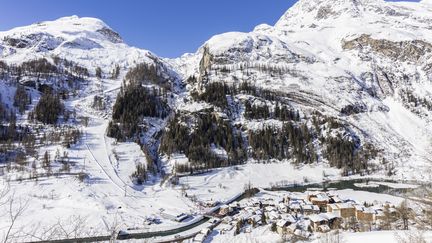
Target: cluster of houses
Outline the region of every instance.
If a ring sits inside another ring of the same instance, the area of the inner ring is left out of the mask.
[[[343,200],[336,195],[329,192],[313,191],[309,191],[302,193],[287,193],[283,196],[277,197],[271,196],[267,197],[256,197],[221,206],[217,216],[221,219],[221,223],[216,228],[220,234],[228,233],[233,234],[241,232],[248,232],[252,231],[254,227],[270,224],[272,225],[272,229],[282,235],[289,234],[300,237],[307,238],[314,232],[328,232],[334,229],[352,230],[359,231],[369,231],[376,227],[390,215],[397,216],[397,211],[394,205],[388,203],[380,205],[366,205],[358,203],[353,200]]]

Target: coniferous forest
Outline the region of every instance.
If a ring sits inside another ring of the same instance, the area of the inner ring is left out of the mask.
[[[341,123],[333,118],[324,116],[317,112],[310,117],[302,117],[299,110],[295,109],[285,100],[283,95],[269,90],[258,88],[246,82],[242,82],[238,85],[232,85],[222,82],[210,82],[201,90],[195,90],[190,93],[194,101],[210,103],[214,108],[192,113],[177,112],[170,109],[166,98],[169,91],[156,85],[164,84],[161,77],[157,76],[157,68],[139,65],[125,76],[130,84],[124,86],[115,103],[113,113],[113,120],[110,124],[107,132],[109,136],[122,140],[131,139],[144,132],[145,127],[140,125],[145,117],[169,118],[167,125],[162,131],[161,141],[157,153],[168,155],[175,154],[185,154],[190,163],[185,165],[176,165],[176,172],[191,172],[241,164],[250,159],[263,162],[274,161],[290,160],[297,165],[315,163],[324,159],[328,160],[331,166],[343,169],[345,174],[358,173],[369,173],[371,169],[367,161],[376,157],[378,153],[370,143],[362,146],[361,142],[355,134]],[[256,121],[272,119],[281,122],[281,125],[266,125],[259,129],[247,129],[244,125],[234,124],[231,116],[240,108],[244,118],[251,121]],[[248,99],[238,99],[238,95],[247,95]],[[355,108],[347,108],[344,113],[350,113]],[[149,83],[153,84],[152,88],[142,86]],[[339,131],[337,136],[330,135],[333,131]],[[189,78],[189,82],[194,82],[195,78]],[[225,152],[220,154],[221,149]]]

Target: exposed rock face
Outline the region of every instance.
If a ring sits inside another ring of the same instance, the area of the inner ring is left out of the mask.
[[[359,37],[351,40],[342,40],[342,48],[346,50],[354,50],[354,49],[365,52],[370,51],[374,53],[379,54],[396,61],[406,62],[406,61],[418,63],[428,57],[429,57],[432,52],[432,46],[431,44],[421,40],[401,41],[397,42],[383,39],[375,39],[370,36],[371,35],[363,34]]]
[[[103,35],[112,42],[115,43],[123,43],[123,41],[120,35],[116,32],[109,28],[105,27],[103,28],[98,30],[95,32],[101,33]]]
[[[19,38],[7,36],[3,38],[4,43],[11,47],[20,49],[27,48],[36,48],[37,51],[48,51],[53,50],[59,46],[64,40],[60,37],[55,37],[52,35],[45,33],[33,33],[35,34],[24,35]]]
[[[209,52],[209,48],[206,46],[204,46],[202,58],[199,65],[200,65],[199,71],[200,73],[200,77],[202,77],[206,75],[206,73],[210,71],[211,66],[213,57]]]
[[[102,48],[102,46],[96,42],[90,39],[84,38],[76,38],[76,39],[69,41],[63,43],[62,46],[68,48],[78,49],[85,50],[89,50],[97,48]]]
[[[320,8],[319,9],[316,16],[316,19],[320,20],[322,19],[326,19],[337,14],[334,12],[333,12],[331,5],[328,5]]]

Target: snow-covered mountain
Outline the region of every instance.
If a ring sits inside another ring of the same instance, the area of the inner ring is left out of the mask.
[[[113,30],[101,20],[94,18],[81,18],[77,16],[70,16],[51,21],[46,21],[37,23],[27,26],[15,28],[8,31],[0,32],[0,54],[1,60],[5,61],[9,64],[19,64],[26,61],[42,58],[52,59],[52,57],[57,57],[69,60],[87,68],[93,72],[96,67],[100,67],[104,72],[109,73],[116,65],[125,70],[140,63],[151,63],[160,62],[158,58],[149,51],[131,47],[124,43],[120,35]]]
[[[131,176],[139,165],[151,165],[152,161],[147,161],[142,149],[138,144],[131,142],[118,144],[106,136],[107,129],[115,100],[122,90],[123,80],[129,71],[137,66],[155,70],[159,78],[171,84],[176,84],[178,76],[163,60],[148,51],[128,46],[119,35],[101,20],[72,16],[21,27],[0,33],[0,205],[2,213],[13,209],[4,207],[4,200],[29,201],[24,214],[20,216],[23,220],[14,225],[23,225],[24,231],[13,228],[11,233],[17,237],[13,241],[30,241],[68,237],[54,232],[61,226],[77,232],[77,236],[105,234],[106,228],[119,214],[126,222],[143,222],[161,207],[178,212],[187,210],[187,204],[176,199],[177,191],[149,186],[136,186]],[[10,226],[10,218],[3,213],[0,222],[0,240],[5,241],[6,228]],[[150,141],[153,134],[159,132],[161,128],[153,127],[148,132],[144,142]],[[46,191],[51,191],[51,201],[43,202]],[[149,203],[150,194],[152,199],[159,198],[157,207]],[[156,182],[159,178],[155,175],[148,175],[147,180]],[[25,233],[31,231],[38,231],[35,239]],[[48,124],[46,117],[54,117],[54,124]],[[44,119],[34,115],[43,109]],[[46,233],[45,226],[53,226],[51,233]],[[158,124],[162,122],[159,118],[149,124]],[[137,211],[146,212],[145,215],[137,216]],[[45,181],[42,183],[26,183],[31,181]],[[20,184],[23,178],[26,182]]]
[[[213,107],[220,117],[226,117],[242,139],[243,145],[232,145],[245,150],[250,147],[251,133],[270,127],[276,132],[288,120],[276,118],[275,109],[281,103],[282,107],[298,113],[300,117],[294,126],[304,125],[312,139],[301,146],[307,147],[301,154],[314,162],[327,163],[332,152],[328,145],[330,137],[336,138],[344,142],[349,141],[353,147],[350,153],[356,154],[363,149],[373,147],[373,156],[366,156],[379,171],[390,170],[397,166],[400,176],[430,167],[430,128],[432,104],[431,68],[432,40],[430,26],[432,22],[430,1],[423,1],[419,3],[387,2],[380,0],[339,0],[330,2],[321,0],[300,0],[282,16],[274,26],[263,24],[248,33],[230,32],[211,37],[195,54],[187,54],[176,59],[161,59],[148,51],[128,46],[117,33],[100,20],[92,18],[67,17],[17,28],[0,33],[0,50],[2,61],[11,66],[42,58],[55,65],[58,58],[70,61],[89,70],[87,79],[91,81],[89,87],[98,82],[96,69],[100,67],[106,80],[115,67],[119,67],[123,74],[114,80],[98,86],[119,88],[126,72],[142,62],[159,67],[156,73],[170,83],[172,94],[169,102],[172,113],[183,113],[193,117],[195,112]],[[244,90],[221,94],[228,95],[227,107],[219,106],[206,97],[205,90],[215,81],[238,87],[245,83],[254,87],[254,94]],[[207,145],[229,157],[225,142],[217,143],[211,141]],[[289,159],[293,149],[289,145],[278,159]],[[248,115],[263,107],[270,113],[264,116]],[[174,146],[167,151],[159,151],[160,156],[184,150]],[[335,128],[329,125],[328,119],[334,119],[339,125]],[[391,161],[392,165],[387,169],[382,166],[382,161]],[[320,125],[312,125],[314,119],[322,120]],[[21,75],[15,74],[19,82],[23,82]],[[40,83],[40,76],[30,77]],[[148,143],[145,135],[141,143]],[[181,76],[184,85],[178,83]],[[61,75],[55,82],[66,77]],[[157,144],[152,136],[152,144]],[[85,91],[94,92],[95,88]],[[252,154],[259,148],[254,147]],[[252,157],[249,150],[247,157]]]
[[[247,81],[265,89],[280,92],[289,97],[289,104],[308,114],[315,111],[334,117],[347,124],[363,142],[370,142],[376,146],[384,158],[396,163],[400,175],[415,174],[426,169],[430,170],[430,130],[432,95],[431,83],[432,32],[430,28],[432,21],[430,1],[424,1],[420,3],[396,2],[387,2],[380,0],[338,0],[334,1],[314,0],[300,0],[282,16],[274,26],[263,24],[248,33],[227,33],[214,36],[195,53],[170,61],[186,77],[192,75],[199,77],[204,83],[218,81],[237,83]]]
[[[342,135],[342,139],[357,140],[356,150],[369,143],[380,152],[374,163],[379,164],[382,159],[394,162],[396,167],[401,167],[400,173],[415,172],[419,168],[429,167],[430,142],[428,137],[431,133],[429,126],[432,106],[430,81],[432,73],[430,62],[432,53],[432,40],[430,26],[432,22],[430,3],[387,2],[380,0],[340,0],[331,2],[318,0],[301,0],[286,12],[274,26],[262,24],[249,33],[231,32],[212,37],[195,54],[188,54],[176,59],[161,59],[150,52],[127,46],[117,33],[100,20],[92,18],[67,17],[52,21],[42,22],[0,33],[0,49],[2,58],[9,66],[45,57],[52,63],[55,57],[69,60],[88,69],[92,74],[97,66],[107,75],[118,65],[124,73],[140,63],[154,64],[163,67],[161,75],[174,84],[178,76],[182,76],[187,89],[176,89],[176,98],[170,102],[174,112],[195,111],[213,106],[208,102],[190,97],[194,92],[203,93],[209,83],[222,81],[230,85],[238,85],[245,82],[278,96],[278,100],[242,94],[235,94],[228,110],[216,109],[230,117],[232,124],[242,124],[244,131],[242,136],[247,136],[248,132],[264,128],[263,124],[281,126],[283,122],[270,116],[262,119],[248,119],[244,117],[244,101],[248,102],[254,106],[269,106],[271,111],[282,99],[285,106],[300,112],[306,126],[311,127],[310,117],[317,112],[323,117],[332,117],[343,125],[343,131],[333,133],[324,124],[327,134],[323,137]],[[314,141],[318,162],[325,162],[325,145]],[[193,83],[186,81],[194,75],[198,81]],[[318,138],[322,128],[313,135]],[[89,80],[94,80],[91,73]]]
[[[249,33],[232,32],[216,35],[203,44],[197,51],[174,59],[161,58],[148,51],[128,46],[117,33],[101,20],[74,16],[17,28],[0,33],[0,179],[9,180],[17,195],[30,195],[32,201],[21,225],[37,227],[60,224],[58,218],[87,215],[89,220],[84,225],[90,235],[110,230],[120,214],[124,228],[142,227],[142,222],[153,222],[170,212],[174,215],[191,211],[195,217],[207,200],[223,200],[243,192],[242,185],[251,182],[259,188],[283,182],[314,181],[354,174],[430,181],[432,173],[431,151],[432,123],[432,1],[410,2],[387,2],[380,0],[300,0],[282,16],[275,25],[261,24]],[[35,118],[36,106],[53,90],[62,97],[57,125],[46,124]],[[198,171],[217,167],[226,167],[207,174],[176,178],[179,173]],[[150,226],[153,231],[172,228],[175,223],[164,219],[162,227]],[[166,186],[175,179],[184,185]],[[0,220],[0,228],[6,229],[7,220]]]

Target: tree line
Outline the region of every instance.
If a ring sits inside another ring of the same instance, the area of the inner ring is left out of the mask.
[[[161,65],[157,65],[144,63],[141,63],[136,66],[128,71],[125,77],[125,80],[131,83],[136,84],[152,84],[164,88],[162,89],[171,90],[171,86],[169,80],[164,76],[166,72],[165,68]]]
[[[59,93],[70,94],[75,94],[81,87],[81,85],[89,75],[87,68],[81,66],[71,61],[54,56],[52,63],[45,58],[30,60],[17,65],[9,65],[3,61],[0,61],[0,79],[21,84],[38,90],[43,93],[46,89],[55,90]]]
[[[193,119],[197,120],[193,125],[189,125],[182,120],[185,118],[178,114],[170,121],[162,136],[160,147],[160,152],[170,155],[174,153],[184,153],[188,158],[191,163],[190,166],[184,166],[178,165],[177,172],[192,172],[196,170],[214,168],[242,164],[247,158],[244,142],[240,132],[227,120],[217,116],[213,111],[206,111],[194,115]],[[212,149],[217,147],[222,148],[227,152],[227,157],[216,154]]]
[[[166,95],[162,89],[150,88],[144,87],[140,84],[129,84],[124,87],[118,95],[115,103],[113,107],[113,111],[112,120],[109,124],[108,130],[107,132],[108,136],[115,138],[122,141],[138,136],[143,131],[141,126],[143,123],[145,117],[149,117],[164,118],[168,116],[170,111]]]
[[[277,101],[273,109],[266,104],[262,105],[254,105],[247,99],[244,103],[245,109],[244,113],[244,117],[250,119],[276,119],[282,121],[300,121],[300,116],[299,111],[291,108],[289,108],[285,105],[281,105]]]

